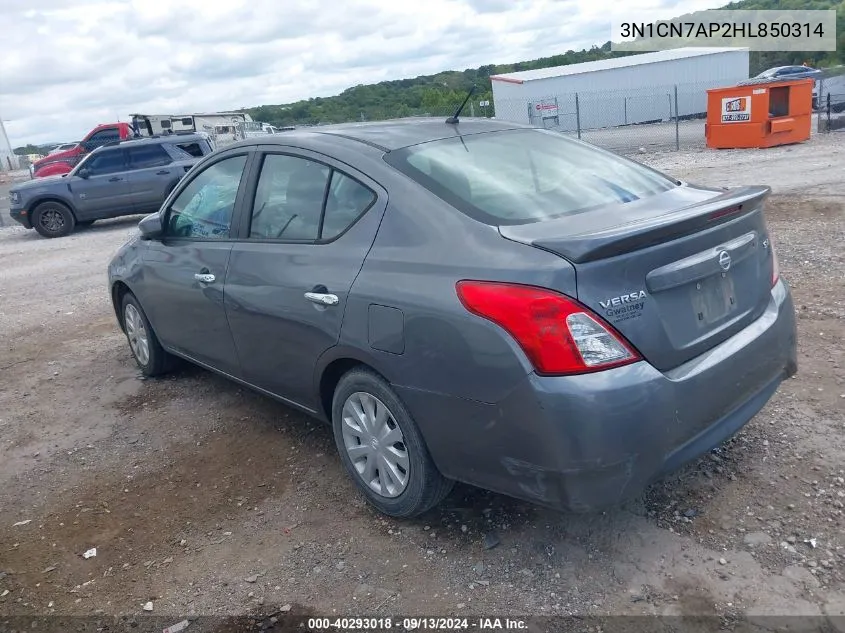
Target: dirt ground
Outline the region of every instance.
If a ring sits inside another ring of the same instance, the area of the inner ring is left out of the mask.
[[[106,262],[137,225],[137,218],[104,222],[60,240],[47,240],[16,227],[0,228],[0,615],[140,615],[149,600],[157,617],[283,612],[345,615],[714,614],[723,617],[788,614],[845,615],[845,255],[845,137],[835,133],[799,146],[769,150],[643,154],[637,158],[682,178],[711,185],[769,184],[775,189],[767,210],[784,276],[792,286],[798,314],[800,364],[798,376],[784,384],[765,409],[737,437],[623,507],[599,515],[564,515],[460,485],[441,507],[417,521],[387,521],[364,504],[336,457],[329,429],[288,408],[199,369],[189,368],[160,380],[141,380],[113,315],[106,287]],[[80,554],[95,546],[96,557],[85,559]]]

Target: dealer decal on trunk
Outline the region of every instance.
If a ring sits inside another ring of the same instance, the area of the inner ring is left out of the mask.
[[[646,291],[639,291],[607,299],[599,302],[604,311],[607,318],[615,323],[641,316],[644,305],[644,300],[647,298]]]

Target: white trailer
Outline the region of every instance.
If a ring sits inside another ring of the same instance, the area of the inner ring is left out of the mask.
[[[244,135],[241,130],[244,123],[253,122],[249,114],[238,112],[215,112],[213,113],[179,114],[160,114],[156,115],[138,114],[131,114],[133,126],[141,136],[148,136],[182,132],[198,132],[207,134],[217,147],[243,139]]]
[[[706,114],[707,89],[735,84],[749,78],[749,52],[747,48],[688,47],[568,65],[491,76],[496,118],[568,131],[593,129],[669,120],[675,117],[694,117]]]
[[[264,122],[252,121],[248,121],[239,125],[239,129],[245,138],[263,137],[269,134],[278,134],[282,132],[295,129],[296,128],[293,126],[276,127]]]
[[[6,133],[5,127],[0,117],[0,172],[5,171],[13,171],[20,168],[19,156],[15,155],[12,148]]]

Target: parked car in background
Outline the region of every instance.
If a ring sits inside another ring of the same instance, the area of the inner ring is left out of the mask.
[[[73,148],[47,156],[33,164],[31,168],[31,175],[35,178],[40,178],[52,176],[59,176],[70,172],[86,154],[103,145],[115,141],[129,139],[135,136],[131,127],[128,123],[117,122],[119,123],[103,124],[99,125],[93,129]]]
[[[812,95],[812,107],[814,111],[820,109],[819,94],[819,88],[823,73],[821,70],[807,66],[799,65],[784,66],[771,68],[758,74],[754,79],[788,80],[786,79],[815,79]],[[830,91],[825,90],[826,93]]]
[[[295,129],[295,126],[276,127],[264,122],[249,121],[247,122],[239,123],[239,128],[244,139],[246,138],[262,137],[267,134],[276,134]]]
[[[841,67],[825,69],[824,74],[816,83],[813,95],[813,108],[819,110],[825,111],[828,106],[828,95],[830,98],[830,107],[831,111],[837,113],[845,111],[845,68]],[[819,91],[821,95],[819,98]]]
[[[179,181],[198,159],[181,148],[185,145],[198,148],[201,157],[213,151],[206,139],[199,135],[172,136],[116,141],[92,151],[66,175],[35,179],[15,185],[10,191],[10,216],[28,229],[34,229],[44,237],[59,237],[69,234],[77,226],[91,224],[95,220],[133,214],[149,213],[158,209]]]
[[[64,152],[75,149],[79,145],[78,141],[73,143],[64,143],[57,146],[52,150],[48,154],[48,156],[57,154],[58,153]]]
[[[330,422],[343,466],[372,505],[390,516],[414,516],[438,504],[457,480],[556,508],[590,512],[639,493],[654,479],[709,451],[742,428],[797,369],[795,318],[791,295],[780,273],[763,211],[768,187],[714,188],[693,186],[559,133],[505,122],[449,118],[328,126],[245,140],[202,159],[157,212],[140,221],[140,233],[117,252],[107,269],[115,314],[141,371],[150,377],[166,372],[178,356]]]
[[[790,66],[775,67],[766,70],[758,74],[755,78],[769,78],[774,80],[779,79],[798,79],[809,78],[818,79],[821,75],[821,71],[812,67],[799,65],[792,65]]]

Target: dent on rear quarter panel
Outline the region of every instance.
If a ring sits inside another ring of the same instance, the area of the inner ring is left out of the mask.
[[[490,403],[498,401],[533,369],[513,339],[495,324],[467,312],[457,297],[454,284],[461,279],[497,280],[569,289],[574,295],[575,285],[574,269],[564,259],[535,248],[503,239],[495,228],[470,219],[397,172],[386,184],[391,196],[375,241],[349,296],[341,342],[367,351],[377,361],[379,369],[394,385]],[[375,309],[376,323],[369,321],[373,305],[402,311],[403,353],[381,349],[383,343],[371,343],[370,328],[382,329],[383,308]]]

